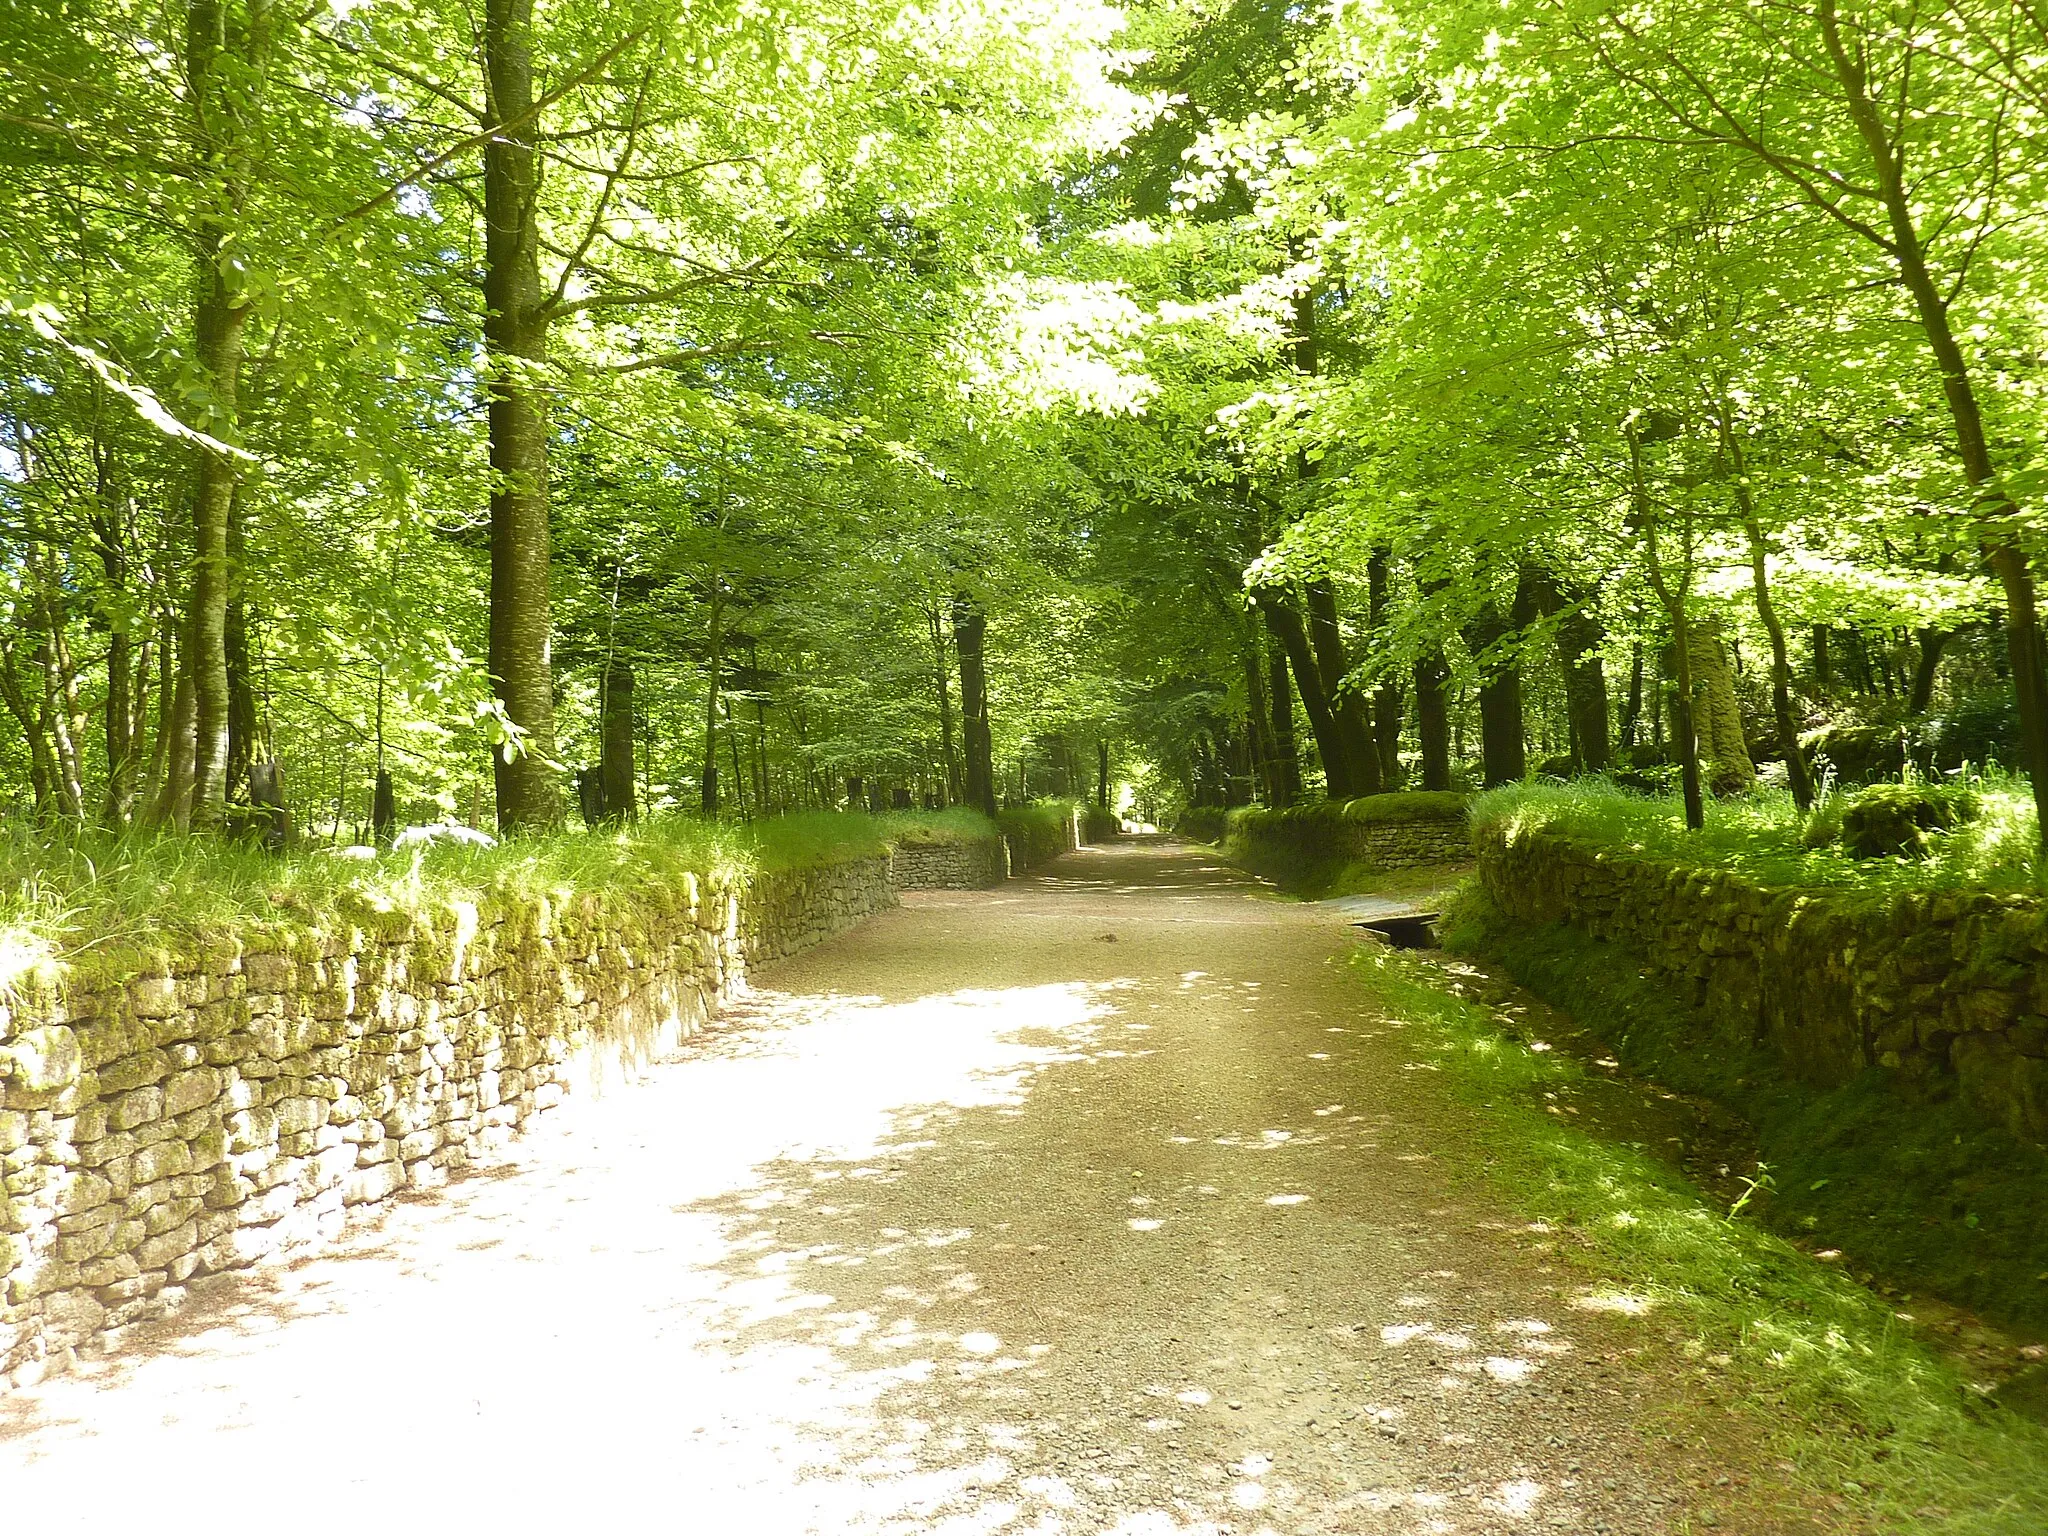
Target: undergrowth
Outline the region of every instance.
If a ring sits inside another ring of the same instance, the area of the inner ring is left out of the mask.
[[[1581,1261],[1598,1273],[1584,1301],[1607,1311],[1659,1313],[1690,1337],[1683,1349],[1702,1372],[1725,1372],[1765,1422],[1804,1482],[1880,1519],[1884,1530],[1959,1536],[2032,1536],[2048,1527],[2048,1431],[1980,1397],[1952,1366],[1914,1339],[1880,1298],[1766,1230],[1717,1210],[1683,1175],[1647,1154],[1564,1124],[1543,1112],[1541,1095],[1582,1075],[1580,1064],[1558,1053],[1536,1053],[1499,1030],[1488,1010],[1444,990],[1441,976],[1412,954],[1370,949],[1356,959],[1388,1013],[1409,1022],[1421,1047],[1460,1095],[1490,1106],[1500,1124],[1485,1146],[1486,1173],[1526,1215],[1578,1240]]]
[[[1980,888],[2029,891],[2043,889],[2031,794],[2025,779],[1987,768],[1967,776],[1977,814],[1953,830],[1927,837],[1925,857],[1854,858],[1837,842],[1810,838],[1810,833],[1839,826],[1850,796],[1831,793],[1809,814],[1800,812],[1788,791],[1760,787],[1748,795],[1708,801],[1703,829],[1685,828],[1682,802],[1675,796],[1642,796],[1601,779],[1508,785],[1475,797],[1470,814],[1475,830],[1505,824],[1515,832],[1549,831],[1608,849],[1737,872],[1765,885],[1858,887],[1875,890]]]

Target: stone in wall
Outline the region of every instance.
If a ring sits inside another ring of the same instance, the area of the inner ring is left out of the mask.
[[[177,1306],[194,1282],[333,1241],[345,1219],[407,1190],[429,1189],[499,1149],[533,1115],[610,1068],[631,1069],[676,1047],[755,966],[803,949],[896,902],[886,859],[759,875],[745,889],[689,875],[664,898],[609,903],[599,894],[484,911],[459,901],[432,919],[377,912],[335,913],[322,929],[253,925],[234,941],[100,958],[90,974],[42,978],[0,1010],[0,1376],[18,1384]]]

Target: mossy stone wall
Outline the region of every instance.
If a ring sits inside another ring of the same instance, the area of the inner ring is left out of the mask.
[[[817,942],[896,902],[886,857],[869,857],[823,868],[767,873],[745,884],[688,876],[662,896],[607,900],[601,892],[486,909],[460,902],[427,917],[375,911],[337,912],[314,924],[255,926],[226,941],[91,955],[89,968],[43,977],[0,1011],[0,1379],[20,1383],[177,1306],[194,1282],[332,1241],[348,1216],[488,1158],[533,1114],[614,1069],[630,1070],[677,1046],[754,967]]]
[[[1479,877],[1490,899],[1512,918],[1534,923],[1562,923],[1625,948],[1649,973],[1669,981],[1728,1041],[1768,1047],[1800,1080],[1831,1087],[1873,1067],[1939,1091],[1953,1087],[1979,1110],[2028,1140],[2048,1145],[2048,905],[2036,898],[1983,892],[1864,892],[1763,886],[1736,875],[1588,846],[1554,833],[1498,823],[1478,829]]]
[[[1349,802],[1315,804],[1284,811],[1257,809],[1235,811],[1229,818],[1225,847],[1237,849],[1255,864],[1278,857],[1319,863],[1352,864],[1388,871],[1463,862],[1473,856],[1462,796],[1391,794]]]
[[[981,889],[1000,885],[1009,877],[1010,863],[1007,841],[999,835],[973,841],[937,843],[898,843],[890,855],[890,879],[896,890]]]

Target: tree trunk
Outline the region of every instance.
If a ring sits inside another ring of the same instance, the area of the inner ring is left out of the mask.
[[[1495,658],[1490,664],[1479,659],[1514,633],[1515,626],[1503,619],[1494,600],[1489,597],[1471,621],[1464,627],[1463,637],[1475,660],[1485,670],[1478,691],[1481,732],[1482,780],[1486,788],[1520,781],[1526,774],[1525,727],[1519,662],[1510,656]]]
[[[267,59],[262,32],[264,10],[255,6],[242,56],[226,69],[220,63],[229,46],[226,7],[218,0],[190,0],[187,13],[187,61],[193,129],[213,206],[198,220],[199,294],[194,316],[195,356],[208,390],[203,428],[212,438],[232,444],[239,422],[238,388],[248,310],[233,240],[246,192],[249,167],[245,108]],[[193,485],[193,564],[186,635],[189,650],[184,670],[191,676],[195,743],[189,824],[196,831],[217,830],[226,806],[230,703],[226,629],[231,573],[228,542],[237,475],[231,458],[202,447],[197,452]]]
[[[944,774],[942,804],[957,803],[963,799],[964,791],[956,745],[948,665],[939,610],[935,603],[927,612],[935,664],[935,679],[940,718]]]
[[[1253,600],[1289,662],[1323,763],[1328,798],[1348,798],[1356,793],[1335,716],[1302,617],[1279,588],[1258,589]]]
[[[16,665],[17,653],[14,642],[0,640],[0,695],[22,732],[28,752],[30,777],[36,817],[39,822],[46,822],[53,816],[56,775],[44,708],[30,702],[29,692]]]
[[[1708,620],[1689,623],[1687,657],[1692,723],[1710,791],[1717,796],[1740,793],[1753,786],[1757,772],[1748,750],[1719,622]]]
[[[240,497],[238,493],[230,498],[227,542],[230,592],[225,611],[224,632],[229,696],[227,761],[225,793],[230,804],[242,798],[255,803],[250,793],[250,769],[259,756],[257,739],[258,724],[250,655],[249,628],[243,590],[244,549],[241,530]]]
[[[1591,594],[1576,593],[1560,617],[1556,640],[1563,665],[1576,768],[1583,773],[1603,773],[1609,765],[1611,752],[1609,706],[1602,651],[1605,630],[1590,610]]]
[[[485,337],[489,371],[491,570],[488,666],[506,716],[523,734],[519,745],[493,759],[500,831],[551,826],[559,820],[551,656],[550,540],[547,477],[547,427],[539,377],[547,361],[547,329],[539,267],[539,185],[531,46],[532,0],[485,0],[483,61],[487,100],[495,129],[484,148],[485,266]]]
[[[135,802],[137,815],[152,822],[162,823],[161,798],[169,761],[177,675],[176,671],[177,649],[174,643],[175,620],[168,613],[158,614],[157,626],[159,633],[156,649],[157,682],[155,704],[157,715],[155,737]]]
[[[1307,583],[1308,625],[1316,659],[1318,673],[1330,705],[1352,795],[1362,796],[1380,793],[1383,785],[1365,694],[1347,683],[1349,661],[1343,639],[1333,584],[1326,578]]]
[[[1404,712],[1403,692],[1394,672],[1386,671],[1374,693],[1372,704],[1372,731],[1381,786],[1388,791],[1400,789],[1403,777],[1399,746]],[[1375,645],[1383,645],[1388,618],[1389,588],[1389,552],[1383,548],[1375,548],[1368,559],[1368,626]]]
[[[1427,791],[1448,791],[1452,785],[1450,716],[1448,690],[1450,672],[1440,645],[1434,645],[1414,659],[1412,672],[1423,789]]]
[[[1286,657],[1277,650],[1267,654],[1267,701],[1269,713],[1271,750],[1275,769],[1274,789],[1276,806],[1291,806],[1300,800],[1302,785],[1293,709],[1293,698]]]
[[[1251,744],[1258,792],[1267,806],[1276,806],[1281,803],[1276,784],[1279,771],[1270,731],[1270,713],[1254,630],[1242,657],[1247,693],[1247,715],[1248,737]]]
[[[112,598],[104,607],[108,629],[106,665],[107,693],[102,725],[107,770],[100,820],[111,830],[120,831],[132,821],[135,799],[135,780],[144,706],[137,683],[126,599],[129,565],[121,503],[102,453],[91,524],[101,564]],[[148,660],[145,640],[140,677],[146,681]]]
[[[992,754],[992,730],[988,712],[985,665],[986,617],[976,603],[963,593],[953,599],[952,628],[960,675],[963,748],[965,759],[965,799],[967,804],[993,819],[997,811]]]
[[[167,751],[162,793],[153,819],[160,825],[185,831],[189,827],[196,781],[197,738],[196,690],[190,667],[189,652],[181,645],[166,731]]]
[[[1947,631],[1924,626],[1915,631],[1917,655],[1909,706],[1914,715],[1923,714],[1930,708],[1942,654],[1949,636]]]
[[[1110,751],[1106,739],[1098,739],[1097,745],[1096,806],[1107,811],[1110,805],[1109,791]]]
[[[389,847],[395,834],[397,817],[393,776],[388,769],[379,766],[374,775],[371,815],[372,840],[376,847]]]
[[[1979,494],[1979,547],[1985,563],[1999,581],[2006,601],[2008,650],[2041,847],[2048,850],[2048,643],[2044,643],[2033,573],[2015,531],[2018,508],[1999,487],[1967,361],[1950,324],[1949,302],[1930,269],[1913,210],[1903,145],[1893,141],[1860,59],[1843,43],[1834,0],[1821,0],[1817,11],[1824,41],[1855,126],[1864,143],[1886,212],[1891,238],[1886,246],[1914,303],[1924,336],[1938,367],[1966,481]]]
[[[1643,645],[1638,639],[1631,644],[1629,683],[1620,728],[1620,744],[1625,749],[1632,749],[1638,744],[1643,696]]]
[[[634,766],[634,722],[635,672],[630,662],[614,656],[600,681],[600,778],[602,811],[606,822],[628,824],[637,818]]]
[[[60,814],[73,821],[82,821],[85,812],[82,768],[77,734],[76,673],[65,639],[68,616],[59,585],[60,578],[54,569],[45,571],[31,550],[29,569],[37,590],[37,607],[40,615],[39,654],[43,688],[43,713],[55,776],[53,785]]]
[[[707,683],[703,765],[700,783],[700,806],[705,815],[715,815],[720,808],[719,766],[717,760],[718,728],[722,675],[723,615],[721,577],[714,570],[711,581],[708,646],[709,652],[709,670]]]
[[[1802,811],[1811,809],[1815,796],[1812,777],[1801,746],[1791,698],[1791,672],[1786,637],[1771,597],[1768,574],[1767,547],[1761,525],[1752,513],[1744,517],[1749,546],[1755,605],[1771,646],[1773,711],[1780,749],[1787,768],[1789,785],[1796,804]]]
[[[1811,627],[1811,639],[1813,658],[1813,673],[1816,691],[1824,696],[1831,692],[1834,680],[1830,654],[1830,627],[1817,624]]]

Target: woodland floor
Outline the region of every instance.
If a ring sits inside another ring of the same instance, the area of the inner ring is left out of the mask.
[[[1823,1529],[1744,1416],[1717,1400],[1656,1323],[1578,1309],[1588,1281],[1471,1171],[1494,1126],[1418,1068],[1342,956],[1358,942],[1340,910],[1291,903],[1182,844],[1143,843],[1068,856],[1047,875],[990,892],[931,893],[777,969],[677,1061],[543,1116],[504,1165],[403,1205],[332,1252],[232,1286],[76,1373],[0,1400],[0,1490],[10,1522],[47,1514],[207,1530],[267,1511],[298,1529],[421,1528],[451,1515],[501,1527],[742,1532],[1237,1533],[1801,1531]]]

